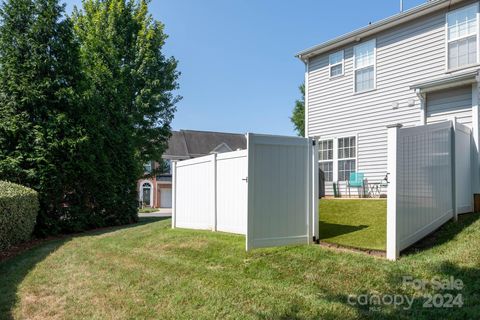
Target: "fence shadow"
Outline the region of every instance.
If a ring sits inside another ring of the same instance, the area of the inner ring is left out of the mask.
[[[13,319],[12,310],[17,302],[17,292],[19,286],[27,275],[34,269],[37,264],[41,262],[51,254],[73,239],[81,237],[106,234],[120,230],[128,229],[155,222],[167,219],[162,217],[141,217],[137,223],[128,225],[105,228],[89,231],[83,233],[71,235],[66,235],[56,239],[50,240],[46,240],[31,248],[14,256],[0,262],[0,319]]]
[[[320,221],[319,225],[319,229],[320,239],[325,239],[334,237],[350,233],[364,229],[369,227],[366,225],[353,226],[351,225],[337,224]]]
[[[421,251],[433,248],[439,246],[452,240],[455,236],[461,232],[466,228],[475,222],[480,219],[480,213],[469,213],[460,215],[457,223],[452,220],[445,224],[435,231],[403,251],[402,251],[401,255],[404,256],[415,254]]]
[[[389,274],[387,280],[389,288],[382,292],[367,289],[361,293],[366,295],[368,300],[358,299],[358,295],[339,294],[321,296],[328,301],[341,304],[357,310],[358,318],[373,319],[478,319],[480,312],[480,279],[478,275],[480,271],[480,267],[464,267],[445,261],[438,265],[432,265],[428,279],[425,279],[425,274],[416,274],[415,270],[411,270],[411,275],[407,270],[397,269]],[[429,287],[425,290],[420,291],[410,288],[403,287],[401,279],[406,275],[411,276],[415,279],[419,279],[429,281],[434,277],[440,281],[462,280],[463,288],[459,290],[455,289],[440,289]],[[413,301],[410,306],[405,298],[396,306],[390,303],[390,296],[407,297]],[[461,296],[462,305],[455,304],[451,307],[444,304],[449,302],[448,294],[454,297]],[[430,295],[434,297],[435,301],[428,303]],[[376,295],[380,299],[373,299]],[[389,299],[382,300],[385,296]]]

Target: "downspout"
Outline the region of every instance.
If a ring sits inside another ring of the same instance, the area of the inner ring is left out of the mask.
[[[308,83],[309,63],[309,59],[307,58],[303,59],[302,57],[302,61],[304,62],[305,66],[305,77],[304,82],[305,90],[304,104],[305,102],[304,111],[304,118],[305,116],[304,125],[304,137],[308,137],[309,135],[309,125],[308,116],[309,112],[308,103],[308,89],[309,87]]]
[[[426,94],[424,93],[419,89],[415,89],[415,92],[420,102],[420,125],[425,125],[426,123]]]

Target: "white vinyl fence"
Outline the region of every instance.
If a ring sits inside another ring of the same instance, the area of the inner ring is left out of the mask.
[[[209,229],[215,231],[222,231],[241,234],[246,234],[247,210],[246,211],[247,185],[245,179],[247,175],[247,150],[218,154],[214,154],[189,160],[174,163],[173,178],[173,191],[174,195],[173,206],[173,227],[196,229]]]
[[[182,213],[180,214],[173,214],[172,219],[173,226],[180,226],[184,228],[199,229],[214,229],[215,218],[214,214],[215,206],[215,159],[216,155],[210,155],[185,161],[174,163],[172,185],[172,211]],[[189,201],[177,201],[188,197]]]
[[[248,146],[245,150],[207,156],[173,163],[173,212],[172,227],[213,230],[246,235],[246,250],[261,247],[302,243],[311,243],[315,234],[318,239],[318,215],[317,200],[312,195],[318,188],[318,176],[311,172],[317,172],[316,149],[312,139],[252,134],[248,134]]]
[[[457,122],[453,122],[454,126],[455,140],[455,168],[454,172],[455,182],[453,185],[455,194],[455,205],[456,209],[455,213],[456,215],[473,211],[473,199],[472,176],[473,170],[472,166],[473,160],[471,155],[473,155],[472,149],[474,145],[471,128]]]
[[[216,176],[217,181],[216,194],[216,215],[217,219],[216,230],[226,232],[242,234],[246,234],[247,214],[247,183],[246,179],[248,175],[247,160],[247,150],[225,153],[217,155]]]
[[[252,248],[274,246],[295,243],[309,243],[313,238],[313,231],[311,227],[311,196],[313,192],[312,169],[313,153],[312,140],[298,137],[282,137],[258,135],[248,135],[248,213],[247,250]]]
[[[387,201],[387,258],[393,260],[397,259],[401,251],[429,234],[459,213],[469,212],[472,208],[473,196],[471,192],[471,133],[469,128],[454,121],[448,121],[440,123],[409,128],[401,128],[401,126],[393,126],[388,128],[388,161],[389,183]]]

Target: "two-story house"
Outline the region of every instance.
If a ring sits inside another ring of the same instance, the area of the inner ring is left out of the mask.
[[[379,182],[387,175],[387,125],[399,123],[405,127],[424,125],[454,118],[472,129],[474,150],[478,150],[479,138],[479,86],[480,52],[479,1],[459,0],[433,0],[411,9],[300,52],[296,56],[305,63],[306,136],[319,138],[319,164],[326,176],[326,195],[333,195],[333,184],[338,183],[340,191],[345,190],[345,183],[351,172],[363,172],[368,181]],[[479,192],[479,177],[472,178],[473,192]]]

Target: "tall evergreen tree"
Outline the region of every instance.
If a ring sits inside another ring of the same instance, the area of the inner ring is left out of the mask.
[[[74,182],[71,178],[74,170],[74,158],[78,145],[82,140],[82,131],[77,124],[79,112],[77,102],[78,82],[80,78],[79,47],[74,38],[72,22],[64,17],[64,6],[58,4],[58,0],[10,0],[3,3],[0,13],[1,22],[0,27],[0,179],[10,180],[33,188],[40,193],[41,209],[36,229],[51,232],[60,231],[61,227],[59,221],[68,221],[69,215],[67,203],[72,202]]]
[[[83,9],[74,11],[73,17],[76,34],[81,44],[81,65],[88,85],[86,89],[85,101],[89,109],[88,130],[90,139],[96,143],[82,154],[89,157],[82,160],[85,164],[92,161],[85,169],[85,174],[82,178],[90,186],[88,200],[97,209],[96,214],[109,219],[114,219],[108,223],[124,222],[136,218],[136,182],[142,172],[142,164],[147,161],[160,158],[167,145],[170,134],[170,125],[178,98],[171,93],[177,88],[178,73],[176,69],[177,63],[175,59],[166,57],[161,53],[166,37],[161,23],[154,20],[148,12],[148,2],[143,0],[83,0]]]

